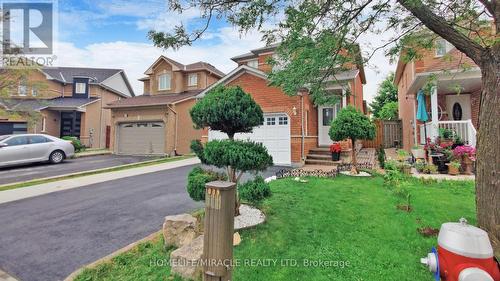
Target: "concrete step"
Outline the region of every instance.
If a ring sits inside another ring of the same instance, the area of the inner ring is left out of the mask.
[[[333,166],[343,163],[340,161],[335,161],[335,162],[330,160],[326,160],[312,159],[306,159],[305,162],[305,164],[310,165],[318,165]]]
[[[331,154],[308,154],[306,157],[306,159],[308,159],[315,160],[313,159],[322,160],[331,160],[332,157]]]

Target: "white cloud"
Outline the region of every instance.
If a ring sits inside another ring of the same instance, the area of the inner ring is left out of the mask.
[[[107,43],[98,43],[89,45],[84,48],[78,48],[72,43],[62,42],[58,44],[56,65],[61,66],[77,66],[111,68],[123,68],[126,72],[135,92],[139,95],[143,93],[143,85],[138,79],[144,76],[144,71],[162,54],[167,56],[184,64],[193,63],[199,61],[204,61],[212,64],[222,71],[228,73],[237,66],[230,58],[247,52],[251,49],[257,48],[263,45],[260,41],[260,34],[256,32],[251,32],[240,38],[239,32],[232,28],[221,28],[218,33],[214,33],[212,36],[218,39],[218,43],[209,46],[201,45],[186,46],[177,51],[167,51],[154,47],[152,44],[120,41]]]

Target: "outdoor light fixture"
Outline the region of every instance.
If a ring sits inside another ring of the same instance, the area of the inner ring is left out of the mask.
[[[292,109],[293,115],[297,115],[297,108],[294,106]]]

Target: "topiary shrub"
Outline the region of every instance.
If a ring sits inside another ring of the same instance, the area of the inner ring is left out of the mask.
[[[220,180],[224,180],[227,178],[222,174],[211,171],[204,170],[200,167],[194,167],[188,175],[188,180],[187,191],[191,198],[196,201],[201,201],[205,199],[205,184],[212,181]]]
[[[73,144],[75,152],[80,152],[85,150],[85,147],[77,137],[71,136],[65,136],[61,138],[64,140],[72,141],[70,142]]]
[[[269,184],[265,182],[261,176],[257,176],[254,180],[248,181],[245,183],[238,186],[238,190],[240,198],[244,200],[253,204],[257,204],[264,199],[271,196],[271,192]]]

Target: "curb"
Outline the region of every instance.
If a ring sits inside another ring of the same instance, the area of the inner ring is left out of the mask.
[[[91,153],[79,155],[75,154],[74,158],[79,159],[77,158],[82,158],[95,156],[110,155],[113,153],[110,151],[103,151],[101,152]]]
[[[163,158],[152,160],[121,165],[91,170],[79,172],[60,175],[49,177],[32,180],[11,183],[0,185],[0,188],[16,185],[29,184],[25,187],[32,186],[28,183],[34,183],[31,185],[43,184],[43,181],[52,181],[63,180],[69,178],[75,178],[81,176],[85,176],[97,173],[97,174],[104,173],[109,170],[110,173],[115,169],[120,169],[125,168],[131,166],[137,166],[138,169],[141,165],[159,162],[158,164],[169,163],[167,162],[161,162],[162,160],[169,159],[175,159],[175,157],[170,157],[168,158]],[[191,159],[189,158],[185,158],[183,159],[178,159],[180,160]],[[0,190],[0,194],[4,190]],[[180,158],[185,156],[179,156]],[[169,162],[175,162],[174,160]]]
[[[162,232],[162,230],[160,230],[156,232],[151,234],[146,237],[132,243],[110,254],[91,263],[81,267],[76,270],[66,277],[63,281],[72,281],[81,273],[86,269],[88,268],[90,269],[95,267],[103,263],[111,261],[113,258],[119,255],[132,249],[138,245],[142,243],[151,241],[157,238]]]

